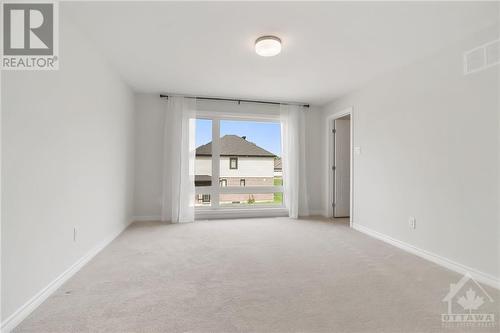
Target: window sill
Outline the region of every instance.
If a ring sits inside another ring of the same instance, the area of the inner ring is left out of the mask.
[[[216,209],[204,208],[200,208],[196,209],[195,214],[195,220],[210,219],[221,219],[240,218],[263,217],[284,217],[288,216],[288,209],[278,206],[276,207],[265,207],[243,208],[220,208]]]

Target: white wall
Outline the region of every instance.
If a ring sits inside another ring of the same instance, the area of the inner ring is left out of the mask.
[[[354,157],[354,224],[360,225],[467,266],[496,279],[500,278],[499,261],[499,150],[499,66],[471,75],[463,76],[463,51],[498,38],[498,26],[484,31],[419,62],[388,75],[376,79],[362,89],[337,100],[325,107],[323,119],[349,106],[354,107],[354,145],[361,147],[362,153]],[[417,218],[417,229],[409,229],[408,220],[411,215]],[[327,188],[323,188],[325,201]],[[327,172],[325,162],[323,176]],[[325,130],[323,142],[327,140]]]
[[[105,61],[71,23],[67,15],[60,15],[60,71],[2,72],[2,277],[1,317],[4,321],[31,298],[102,241],[126,227],[132,214],[134,153],[133,148],[133,93],[109,67]],[[77,227],[77,240],[73,241],[73,227]]]
[[[325,127],[323,116],[320,108],[311,106],[306,115],[306,158],[308,162],[306,166],[307,181],[309,205],[309,208],[311,215],[322,215],[324,211],[324,200],[323,189],[328,181],[328,179],[324,177],[324,166],[326,162],[323,138],[324,140],[324,135],[323,131]]]
[[[134,203],[134,216],[151,217],[155,218],[160,216],[161,209],[162,187],[163,141],[164,113],[165,103],[160,99],[158,94],[141,94],[135,94],[135,122],[136,126],[135,139],[135,180]]]

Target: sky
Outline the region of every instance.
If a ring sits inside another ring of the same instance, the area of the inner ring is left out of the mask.
[[[238,121],[220,120],[220,131],[221,137],[230,134],[241,136],[246,136],[246,139],[267,150],[278,156],[281,156],[281,123],[245,121]],[[212,121],[204,119],[196,119],[196,147],[210,142],[212,139]]]

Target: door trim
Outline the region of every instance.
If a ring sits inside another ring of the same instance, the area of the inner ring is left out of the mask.
[[[327,211],[327,217],[333,217],[334,213],[332,204],[334,199],[334,172],[332,168],[334,163],[335,156],[334,155],[334,136],[333,132],[334,126],[334,120],[350,114],[350,188],[350,194],[349,223],[351,228],[354,220],[354,161],[353,157],[354,137],[354,110],[352,106],[341,110],[327,117],[327,123],[328,142],[327,147],[328,151],[327,154],[328,158],[327,163],[328,194]]]

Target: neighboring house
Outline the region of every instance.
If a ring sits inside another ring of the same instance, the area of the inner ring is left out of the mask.
[[[274,186],[274,168],[276,155],[266,150],[247,140],[245,136],[241,137],[234,135],[225,135],[220,140],[220,163],[219,186],[226,186],[234,187],[243,186]],[[210,186],[212,173],[212,144],[211,142],[196,148],[195,176],[195,186]],[[244,203],[255,200],[255,202],[264,201],[274,201],[274,193],[262,194],[254,193],[256,194],[220,194],[220,204],[231,203]],[[200,195],[197,195],[198,204],[206,204],[210,202],[210,195]]]
[[[276,157],[274,161],[274,176],[277,177],[281,177],[283,176],[282,167],[282,161],[280,157]]]

